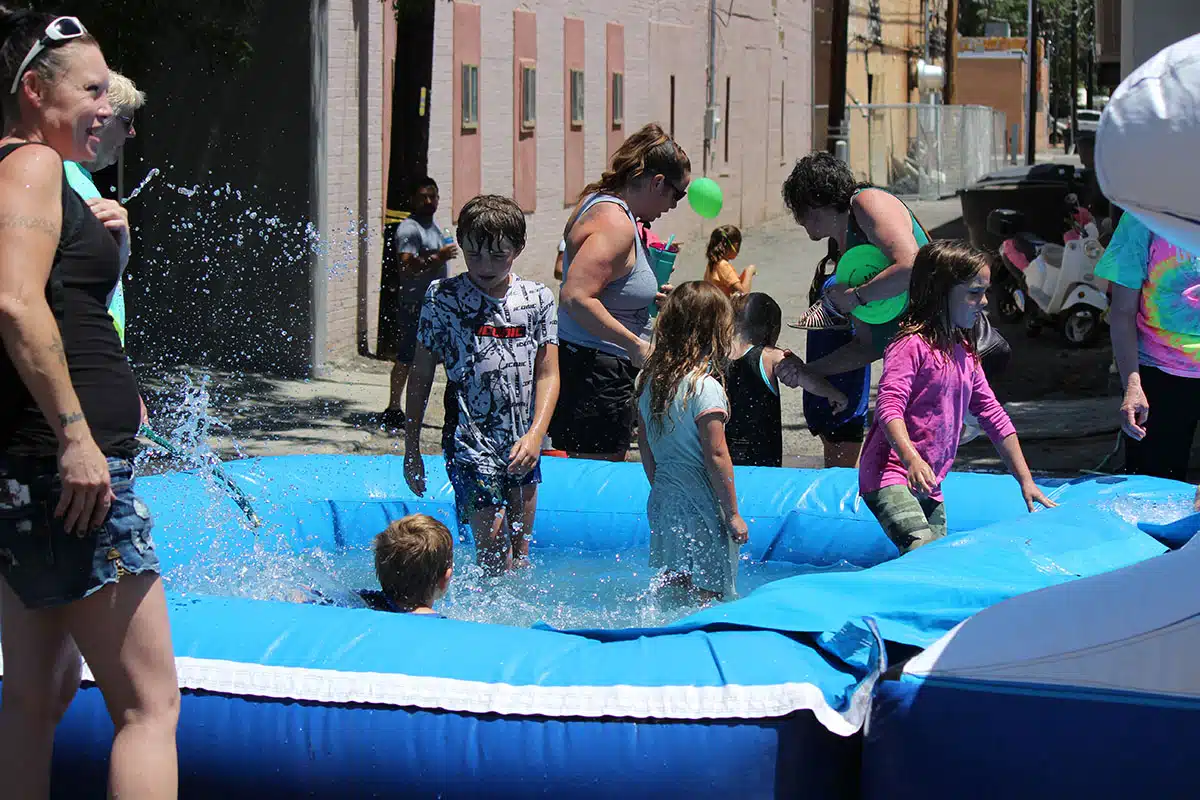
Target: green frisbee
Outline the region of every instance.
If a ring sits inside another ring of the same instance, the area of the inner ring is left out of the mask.
[[[867,282],[891,265],[890,259],[875,245],[858,245],[848,250],[838,261],[835,274],[837,282],[852,287],[857,287]],[[881,324],[893,320],[903,312],[908,302],[908,291],[899,295],[867,303],[854,309],[850,313],[859,320],[868,324]]]

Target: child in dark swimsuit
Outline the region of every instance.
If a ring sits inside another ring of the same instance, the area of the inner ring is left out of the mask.
[[[731,412],[726,428],[726,439],[734,465],[782,467],[782,420],[778,381],[774,370],[787,353],[776,346],[782,324],[781,307],[767,294],[756,292],[734,298],[735,336],[732,354],[725,371],[727,391]],[[834,409],[845,406],[846,396],[825,378],[802,373],[801,387],[809,394],[826,398]]]

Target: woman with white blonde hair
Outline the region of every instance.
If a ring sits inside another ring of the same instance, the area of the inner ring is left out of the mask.
[[[123,345],[125,340],[126,319],[123,286],[123,274],[131,254],[128,214],[124,207],[115,200],[103,198],[89,174],[109,167],[115,163],[127,139],[135,137],[134,115],[145,103],[145,94],[139,90],[129,78],[110,69],[108,98],[113,114],[99,132],[99,143],[94,160],[83,163],[64,161],[64,169],[70,186],[88,205],[96,216],[115,237],[119,246],[122,277],[109,299],[108,309]]]

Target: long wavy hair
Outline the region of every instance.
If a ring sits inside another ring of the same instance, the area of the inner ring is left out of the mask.
[[[691,170],[690,160],[684,150],[656,123],[648,123],[626,139],[613,155],[608,169],[603,172],[600,179],[587,185],[580,194],[579,201],[595,193],[611,194],[629,186],[642,179],[660,174],[671,180],[678,181]]]
[[[961,241],[938,241],[923,246],[915,257],[910,284],[908,309],[901,320],[899,336],[918,335],[925,339],[934,350],[947,357],[952,356],[955,344],[961,344],[970,351],[975,351],[972,331],[958,328],[953,324],[950,307],[950,293],[957,285],[970,282],[983,268],[993,266],[993,259],[989,254]]]
[[[717,287],[702,281],[692,281],[681,284],[672,291],[657,320],[650,353],[638,378],[637,391],[639,395],[650,386],[650,424],[661,427],[677,392],[683,391],[682,401],[686,402],[696,391],[698,382],[706,375],[711,375],[724,385],[724,375],[732,347],[733,331],[733,312],[728,298]]]

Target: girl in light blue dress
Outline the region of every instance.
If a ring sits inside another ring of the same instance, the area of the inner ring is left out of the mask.
[[[691,598],[702,602],[735,598],[738,549],[748,538],[747,526],[738,511],[732,464],[725,438],[725,427],[730,411],[722,380],[733,337],[733,312],[726,296],[713,285],[696,281],[675,288],[658,317],[650,353],[638,380],[639,404],[639,446],[643,466],[651,486],[647,508],[650,527],[650,566],[661,571],[664,585],[682,588]]]

